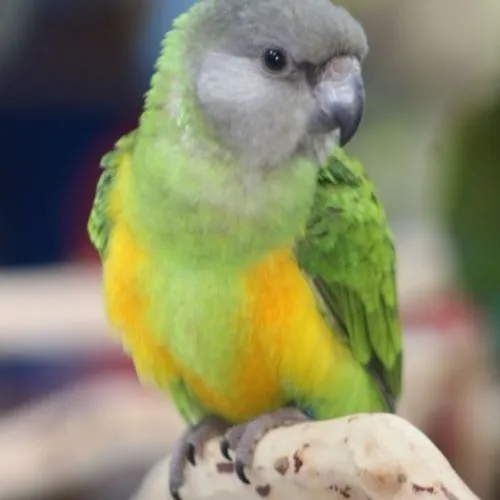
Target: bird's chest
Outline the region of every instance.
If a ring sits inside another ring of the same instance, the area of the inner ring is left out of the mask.
[[[241,353],[243,344],[248,334],[244,318],[245,292],[241,277],[234,273],[213,270],[207,271],[179,266],[170,266],[157,268],[156,273],[148,283],[148,292],[151,298],[149,312],[150,322],[161,343],[166,345],[183,366],[188,367],[207,380],[214,378],[215,367],[225,368]]]
[[[208,271],[178,268],[157,275],[151,293],[149,316],[152,328],[161,344],[166,346],[177,363],[179,374],[203,406],[236,421],[244,419],[282,404],[282,393],[279,380],[279,360],[276,355],[271,359],[268,355],[279,342],[278,337],[284,335],[284,325],[266,321],[262,294],[256,288],[256,279],[262,284],[254,272],[245,272],[228,270]],[[279,287],[279,279],[274,284]]]
[[[262,412],[273,410],[286,402],[284,387],[291,376],[307,386],[312,375],[329,362],[330,336],[323,325],[308,285],[289,250],[277,252],[250,268],[241,271],[214,269],[205,271],[169,264],[163,265],[146,256],[137,261],[127,258],[127,265],[114,265],[120,262],[111,251],[106,274],[108,309],[114,323],[121,331],[140,374],[154,378],[162,388],[180,377],[204,408],[234,421],[243,421]],[[318,361],[318,354],[329,359]],[[123,255],[124,245],[117,245]]]

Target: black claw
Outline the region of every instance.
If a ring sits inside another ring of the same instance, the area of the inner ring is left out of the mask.
[[[223,456],[229,461],[232,461],[232,459],[229,453],[230,445],[229,441],[226,439],[222,439],[220,443],[220,451]]]
[[[173,499],[174,500],[182,500],[178,489],[176,488],[170,487],[170,494]]]
[[[245,484],[249,485],[250,483],[244,471],[245,467],[244,463],[240,461],[236,461],[235,466],[235,470],[236,474],[241,481]]]
[[[188,461],[191,465],[196,466],[196,450],[194,445],[190,443],[187,450],[186,457]]]

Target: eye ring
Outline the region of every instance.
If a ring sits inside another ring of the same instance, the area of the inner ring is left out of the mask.
[[[267,47],[262,53],[261,58],[264,69],[269,73],[276,75],[284,73],[289,67],[289,59],[288,55],[285,50],[277,47]]]

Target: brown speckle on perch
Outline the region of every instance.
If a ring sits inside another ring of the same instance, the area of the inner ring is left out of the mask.
[[[436,493],[434,486],[422,486],[414,483],[412,486],[413,492],[417,494],[420,493],[424,492],[432,494]]]
[[[294,471],[295,474],[297,474],[300,470],[302,467],[304,462],[303,461],[300,455],[300,451],[297,450],[293,455]]]
[[[216,464],[217,472],[223,474],[223,473],[227,474],[231,474],[234,473],[234,464],[230,462],[221,462]]]
[[[264,497],[264,498],[269,496],[271,489],[271,487],[268,483],[267,485],[259,486],[256,487],[256,491],[259,496]]]
[[[403,473],[399,473],[397,477],[398,482],[401,484],[405,483],[407,480],[407,476]]]
[[[288,470],[290,466],[290,462],[287,456],[277,459],[274,463],[274,468],[280,475],[284,476]]]
[[[348,486],[343,487],[345,488],[339,489],[339,493],[340,493],[342,497],[347,499],[351,497],[351,488]]]
[[[351,487],[346,485],[345,487],[341,487],[337,485],[331,485],[327,488],[334,491],[344,498],[347,499],[351,498]]]

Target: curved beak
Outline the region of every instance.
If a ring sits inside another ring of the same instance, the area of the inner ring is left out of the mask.
[[[355,134],[360,124],[363,113],[365,98],[364,84],[362,79],[360,62],[354,57],[340,57],[332,60],[323,68],[313,83],[313,91],[317,104],[309,122],[309,132],[315,134],[324,134],[339,128],[340,136],[339,146],[347,144]]]

